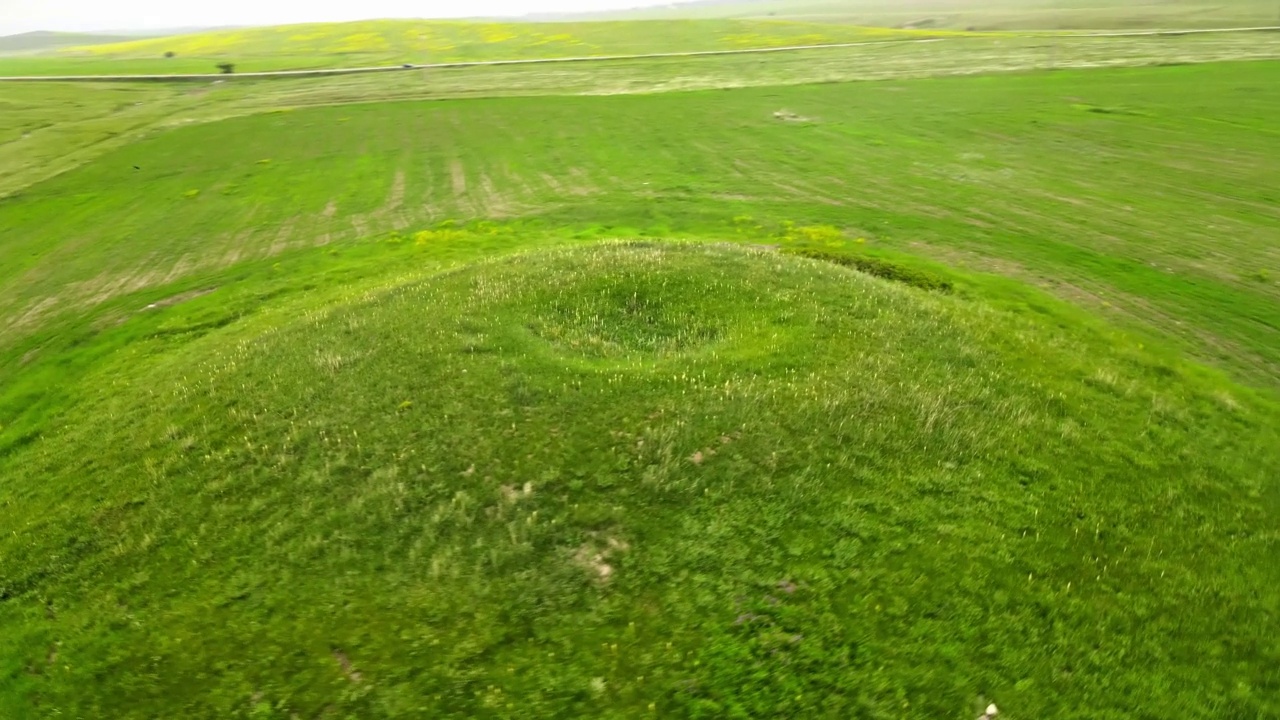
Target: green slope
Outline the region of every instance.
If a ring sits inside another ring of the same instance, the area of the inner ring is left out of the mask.
[[[1055,329],[1039,319],[766,250],[651,242],[524,254],[470,265],[333,305],[303,296],[279,306],[275,321],[227,323],[230,298],[219,290],[137,322],[167,326],[100,368],[83,400],[43,437],[0,461],[0,552],[6,560],[0,607],[0,706],[7,715],[251,717],[958,717],[993,699],[1013,718],[1102,715],[1265,716],[1277,712],[1277,651],[1276,408],[1076,325]],[[421,238],[426,258],[477,241],[457,231]],[[201,315],[207,336],[190,339]]]

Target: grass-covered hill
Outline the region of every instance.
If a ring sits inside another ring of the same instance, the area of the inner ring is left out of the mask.
[[[546,250],[482,261],[318,308],[297,300],[295,320],[234,325],[157,357],[142,343],[103,368],[92,392],[35,443],[5,458],[0,514],[5,571],[0,606],[6,715],[270,717],[959,717],[994,698],[1014,717],[1084,717],[1085,707],[1120,715],[1265,716],[1277,708],[1275,516],[1276,408],[1253,400],[1082,327],[1052,328],[1031,316],[877,277],[829,261],[737,246],[650,241]],[[219,314],[218,292],[188,301],[205,313]]]
[[[994,701],[1005,718],[1266,718],[1280,716],[1280,297],[1276,35],[1252,33],[1169,38],[965,37],[769,55],[472,68],[339,78],[207,83],[0,83],[0,718],[969,718]]]

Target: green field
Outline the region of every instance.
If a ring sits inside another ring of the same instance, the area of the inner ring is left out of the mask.
[[[779,53],[578,63],[551,66],[521,65],[461,68],[333,78],[183,83],[77,84],[66,83],[0,84],[0,134],[1,196],[57,174],[122,145],[159,130],[228,117],[304,107],[390,100],[546,95],[607,95],[929,77],[1055,69],[1172,65],[1221,61],[1280,58],[1280,33],[1235,33],[1177,37],[1077,38],[1051,37],[960,37],[938,42],[893,42],[851,47]]]
[[[229,30],[65,48],[56,52],[18,58],[0,58],[0,75],[153,74],[217,73],[217,64],[232,62],[240,72],[545,58],[730,50],[770,47],[888,41],[952,36],[946,31],[910,31],[858,26],[751,20],[675,20],[640,22],[536,23],[474,23],[391,20],[336,24],[304,25]]]
[[[0,638],[0,717],[974,718],[992,701],[1006,718],[1266,718],[1280,709],[1280,144],[1280,35],[1251,33],[1169,38],[968,37],[778,54],[471,68],[336,78],[190,83],[0,84]],[[621,23],[573,30],[609,55],[654,43]],[[290,52],[344,64],[331,47],[280,47]]]

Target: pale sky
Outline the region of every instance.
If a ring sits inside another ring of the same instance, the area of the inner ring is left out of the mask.
[[[382,18],[507,17],[546,12],[579,12],[621,9],[649,5],[670,4],[674,0],[0,0],[0,35],[40,30],[86,31],[321,22]]]

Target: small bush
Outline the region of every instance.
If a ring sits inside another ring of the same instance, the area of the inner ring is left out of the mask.
[[[801,242],[814,244],[837,245],[842,244],[845,239],[844,232],[838,228],[825,225],[804,226],[796,227],[786,223],[783,239],[788,242]]]
[[[450,227],[442,227],[434,230],[426,230],[415,233],[413,237],[416,245],[421,246],[458,241],[467,238],[467,232]]]
[[[847,255],[806,248],[801,248],[787,251],[792,254],[812,259],[825,261],[847,267],[851,267],[865,273],[925,290],[939,292],[950,292],[953,288],[952,282],[941,276],[925,270],[903,266],[883,259],[866,256]]]

